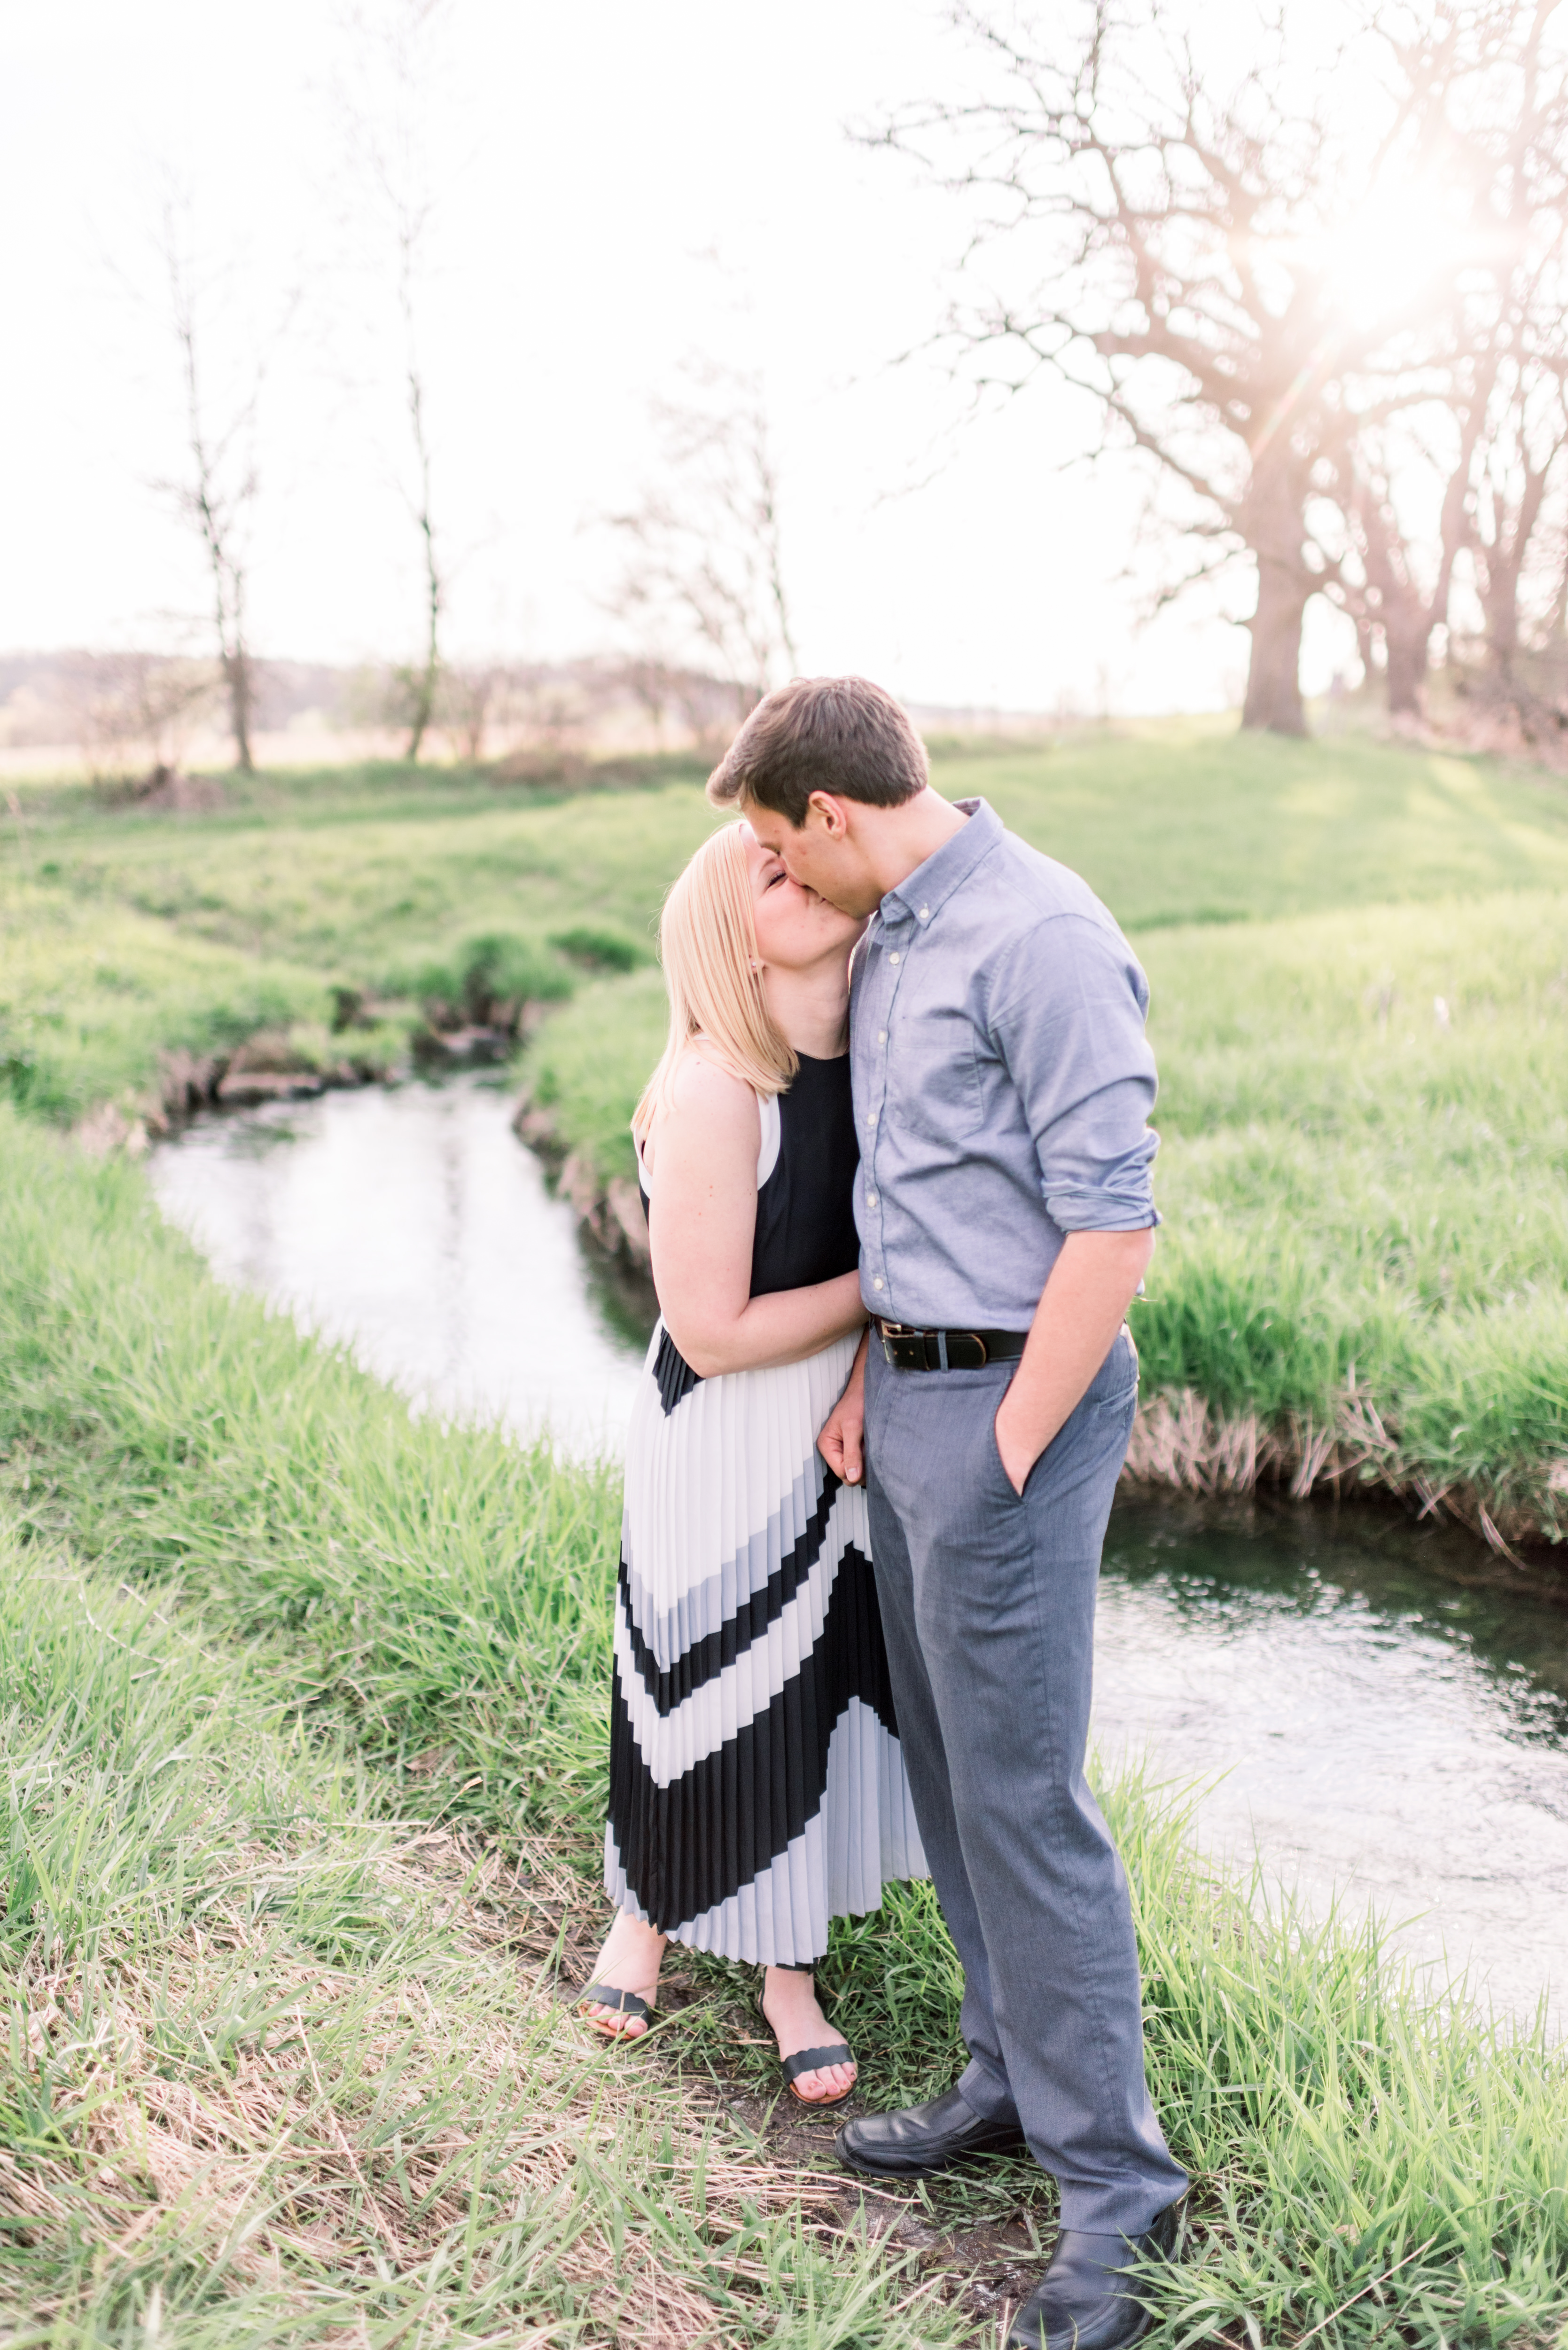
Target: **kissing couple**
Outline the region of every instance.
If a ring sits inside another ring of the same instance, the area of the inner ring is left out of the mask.
[[[973,2157],[1028,2151],[1059,2183],[1062,2225],[1048,2269],[1009,2331],[1011,2350],[1119,2350],[1148,2328],[1138,2277],[1174,2249],[1185,2175],[1169,2154],[1146,2088],[1138,1970],[1127,1878],[1085,1774],[1100,1549],[1136,1408],[1138,1362],[1124,1319],[1153,1253],[1154,1062],[1145,1035],[1147,982],[1113,920],[1078,877],[1014,837],[983,800],[947,802],[930,786],[926,750],[895,699],[863,679],[798,680],[759,703],[708,784],[710,800],[739,812],[700,848],[668,896],[660,929],[670,1036],[633,1120],[660,1312],[628,1434],[614,1663],[606,1886],[618,1913],[579,2006],[597,2029],[628,2040],[647,2031],[667,1939],[765,1970],[761,2003],[795,2098],[832,2107],[853,2094],[856,2059],[825,2021],[813,1980],[834,1918],[877,1908],[884,1882],[930,1874],[963,1968],[966,2066],[952,2089],[921,2106],[850,2119],[836,2142],[843,2164],[877,2178],[920,2178]]]

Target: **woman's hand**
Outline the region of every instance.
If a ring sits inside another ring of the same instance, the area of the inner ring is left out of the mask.
[[[818,1449],[829,1468],[846,1484],[858,1485],[864,1481],[865,1374],[869,1335],[868,1330],[862,1335],[847,1384],[818,1437]]]

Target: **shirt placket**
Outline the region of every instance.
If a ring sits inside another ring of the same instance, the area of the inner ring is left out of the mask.
[[[875,1239],[871,1248],[871,1288],[877,1311],[896,1321],[887,1248],[886,1183],[893,1147],[887,1138],[886,1122],[889,1071],[893,1049],[894,1008],[914,928],[901,906],[883,912],[875,941],[872,1045],[874,1078],[861,1145],[860,1177],[863,1191],[863,1210],[875,1219]]]

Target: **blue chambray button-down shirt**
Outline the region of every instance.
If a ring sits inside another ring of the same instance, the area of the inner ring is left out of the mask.
[[[1112,918],[1079,877],[1010,834],[983,799],[960,802],[970,821],[882,901],[855,956],[851,1006],[852,1083],[861,1155],[856,1197],[863,1298],[869,1313],[919,1326],[1028,1328],[1065,1234],[1074,1231],[1132,1231],[1158,1224],[1150,1173],[1158,1140],[1147,1123],[1158,1090],[1154,1059],[1145,1035],[1147,981]]]

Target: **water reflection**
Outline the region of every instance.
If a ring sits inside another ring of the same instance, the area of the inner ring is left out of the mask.
[[[1113,1523],[1099,1622],[1095,1736],[1103,1753],[1147,1750],[1162,1774],[1210,1780],[1198,1816],[1200,1840],[1244,1858],[1260,1852],[1270,1874],[1320,1911],[1334,1896],[1403,1922],[1399,1940],[1416,1957],[1470,1965],[1498,2005],[1529,2013],[1568,1952],[1568,1608],[1454,1579],[1484,1571],[1468,1536],[1420,1532],[1378,1513],[1203,1509],[1141,1501],[1120,1505]]]
[[[1196,1815],[1200,1839],[1247,1858],[1257,1848],[1271,1873],[1319,1908],[1334,1897],[1404,1919],[1410,1950],[1466,1964],[1499,2004],[1529,2013],[1568,1949],[1568,1607],[1488,1586],[1486,1555],[1465,1534],[1412,1529],[1397,1516],[1160,1502],[1119,1504],[1107,1552],[1098,1639],[1095,1735],[1102,1754],[1147,1750],[1162,1775],[1209,1782]],[[428,1406],[500,1417],[525,1434],[547,1425],[573,1451],[618,1446],[651,1316],[649,1298],[619,1290],[509,1128],[510,1098],[491,1080],[339,1095],[202,1124],[153,1155],[153,1179],[165,1212],[190,1231],[222,1276],[262,1291],[314,1327],[348,1339],[367,1366]]]
[[[311,1328],[348,1341],[361,1362],[427,1408],[501,1419],[524,1435],[548,1428],[564,1447],[580,1454],[619,1446],[651,1318],[580,1245],[571,1208],[551,1196],[538,1160],[511,1133],[512,1097],[494,1079],[471,1078],[442,1086],[342,1092],[201,1123],[152,1155],[152,1180],[163,1212],[191,1233],[221,1277],[264,1292]]]

